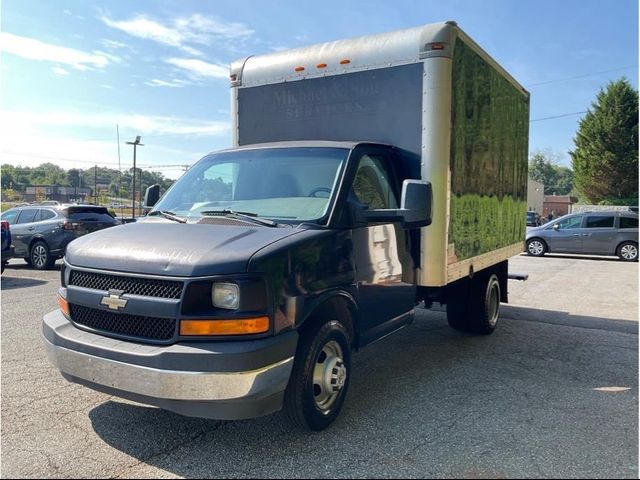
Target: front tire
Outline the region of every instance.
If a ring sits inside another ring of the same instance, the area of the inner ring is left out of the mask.
[[[55,262],[55,258],[51,256],[48,245],[43,241],[38,241],[31,247],[30,254],[31,266],[36,269],[41,270],[47,270],[51,268]]]
[[[635,242],[627,241],[619,245],[616,253],[619,258],[623,261],[631,262],[638,261],[638,246]]]
[[[289,384],[285,393],[284,408],[286,414],[295,426],[316,431],[322,430],[330,425],[337,417],[343,405],[347,393],[351,370],[351,356],[349,335],[344,325],[335,319],[324,322],[319,322],[302,334]]]
[[[526,250],[529,255],[539,257],[543,256],[547,251],[547,247],[546,243],[542,240],[538,238],[534,238],[527,241],[526,246]]]

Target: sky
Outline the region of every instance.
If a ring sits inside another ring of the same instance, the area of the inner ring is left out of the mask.
[[[547,151],[562,165],[570,166],[570,152],[582,112],[588,110],[601,87],[624,76],[638,89],[638,2],[634,0],[446,0],[342,1],[266,0],[150,0],[93,2],[89,0],[0,0],[0,162],[31,167],[48,161],[66,168],[87,168],[97,165],[123,169],[132,167],[132,148],[124,143],[140,135],[144,146],[137,149],[138,164],[175,178],[206,153],[231,146],[230,119],[229,64],[238,58],[335,40],[453,20],[531,92],[530,152]]]

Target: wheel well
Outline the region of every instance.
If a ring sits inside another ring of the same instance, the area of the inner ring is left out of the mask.
[[[44,238],[42,237],[35,237],[30,241],[28,249],[28,254],[31,255],[31,250],[33,246],[36,242],[40,241],[44,242],[47,246],[48,249],[48,244]]]
[[[356,311],[354,306],[344,298],[340,296],[334,296],[323,301],[310,312],[300,325],[299,330],[301,334],[319,322],[329,319],[334,319],[338,320],[344,325],[348,332],[351,345],[356,345],[356,331],[355,327]]]
[[[534,240],[537,240],[543,243],[544,245],[546,250],[549,251],[549,249],[548,245],[544,239],[540,237],[532,237],[526,240],[526,244],[528,245],[528,243]]]
[[[621,246],[626,243],[630,243],[636,246],[636,248],[638,247],[638,243],[632,240],[625,240],[621,242],[616,246],[615,253],[617,255]]]

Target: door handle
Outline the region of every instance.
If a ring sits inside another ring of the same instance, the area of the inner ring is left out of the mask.
[[[582,236],[591,236],[591,234],[582,234]]]
[[[582,236],[579,234],[573,234],[573,236],[577,236],[575,237]]]
[[[35,230],[35,227],[28,227],[28,230],[31,231]]]

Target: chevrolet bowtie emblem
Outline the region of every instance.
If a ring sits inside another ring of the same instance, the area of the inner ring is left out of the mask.
[[[109,309],[116,310],[120,308],[124,308],[127,304],[128,300],[120,298],[124,292],[120,291],[110,290],[108,296],[102,298],[100,303],[103,305],[108,306]]]

